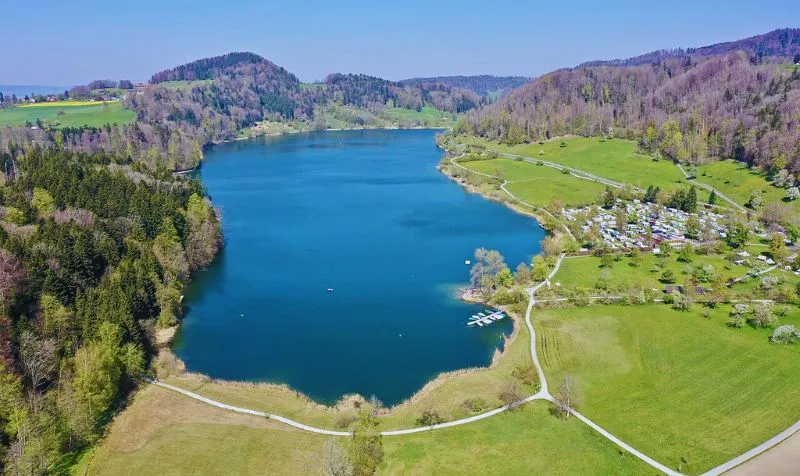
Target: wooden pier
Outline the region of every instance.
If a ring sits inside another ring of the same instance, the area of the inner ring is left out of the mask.
[[[472,316],[466,325],[471,326],[476,325],[480,327],[491,324],[493,322],[503,319],[505,316],[504,312],[499,310],[485,310],[484,312],[480,312]]]

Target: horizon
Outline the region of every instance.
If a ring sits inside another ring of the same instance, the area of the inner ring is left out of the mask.
[[[267,6],[251,0],[241,2],[235,11],[220,10],[208,1],[196,1],[190,9],[143,0],[132,9],[123,5],[103,5],[91,0],[80,3],[83,9],[45,0],[44,10],[50,13],[30,22],[10,22],[0,35],[6,44],[21,43],[12,39],[23,39],[24,48],[14,47],[0,51],[0,62],[6,66],[0,74],[0,84],[23,86],[78,85],[97,79],[126,79],[145,83],[153,73],[199,59],[237,51],[251,51],[297,75],[304,82],[320,81],[330,73],[361,73],[396,81],[415,77],[492,75],[536,77],[553,70],[574,66],[587,61],[625,58],[663,49],[699,47],[742,39],[778,29],[800,27],[800,10],[791,1],[775,0],[753,4],[737,0],[720,12],[715,6],[684,0],[651,9],[625,0],[622,13],[582,0],[570,9],[582,15],[569,15],[561,7],[549,5],[533,6],[517,0],[504,0],[479,14],[451,0],[430,5],[414,0],[400,13],[382,5],[328,4],[312,1],[292,3],[280,1]],[[15,0],[5,8],[8,18],[24,18],[29,6]],[[92,45],[82,53],[74,47],[87,44]],[[563,18],[563,21],[539,21],[543,18]],[[54,37],[62,38],[58,43],[47,40]]]

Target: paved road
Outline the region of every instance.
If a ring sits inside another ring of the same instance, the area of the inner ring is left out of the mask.
[[[558,271],[564,258],[563,253],[559,258],[554,268],[545,281],[529,289],[529,304],[526,312],[525,321],[531,336],[531,342],[530,347],[532,360],[537,371],[541,385],[540,390],[536,395],[537,397],[551,402],[555,402],[555,398],[550,394],[547,381],[538,357],[536,349],[536,334],[531,322],[530,317],[532,309],[535,304],[535,292],[553,278]],[[614,443],[652,467],[662,472],[671,476],[679,476],[680,474],[667,467],[635,449],[584,416],[575,410],[570,408],[570,413],[577,418]]]
[[[796,433],[800,432],[800,420],[787,429],[758,446],[729,461],[706,472],[701,476],[717,476],[736,467],[786,440]]]

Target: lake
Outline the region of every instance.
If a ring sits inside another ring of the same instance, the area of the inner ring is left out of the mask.
[[[252,139],[219,145],[208,152],[199,174],[222,213],[225,247],[209,270],[199,273],[185,294],[187,311],[173,348],[189,369],[215,378],[284,383],[320,402],[333,403],[345,393],[375,395],[389,406],[409,397],[440,372],[488,364],[513,324],[509,318],[483,328],[467,328],[467,319],[482,307],[455,300],[455,289],[468,281],[469,268],[466,264],[478,246],[500,250],[512,269],[538,252],[544,233],[535,221],[464,190],[435,169],[443,153],[435,144],[435,130],[375,130],[313,133]]]

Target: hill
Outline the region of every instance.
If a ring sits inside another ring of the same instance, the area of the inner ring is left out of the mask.
[[[717,158],[731,158],[761,167],[773,175],[785,168],[790,175],[800,174],[800,131],[796,112],[800,107],[800,71],[749,53],[740,51],[711,57],[670,58],[651,65],[611,67],[601,66],[559,71],[547,74],[520,88],[495,103],[470,113],[456,130],[511,144],[543,140],[556,136],[574,134],[586,136],[613,135],[638,140],[643,151],[660,154],[675,160],[698,163]]]
[[[577,68],[604,66],[636,66],[657,63],[671,58],[706,57],[720,55],[736,51],[745,51],[761,57],[782,57],[791,58],[795,64],[800,60],[800,29],[794,28],[787,28],[774,30],[767,33],[739,40],[727,42],[696,48],[689,48],[663,49],[630,58],[604,61],[592,61],[579,64]]]
[[[416,86],[424,84],[430,84],[434,83],[458,88],[469,89],[481,96],[497,96],[523,85],[531,80],[531,78],[518,76],[496,76],[490,75],[462,76],[444,76],[421,78],[412,78],[399,81],[400,84]]]
[[[256,54],[248,52],[233,52],[224,55],[200,59],[174,68],[165,70],[154,74],[151,78],[150,83],[155,84],[170,81],[187,81],[212,79],[219,75],[226,69],[247,64],[256,64],[267,60]]]

